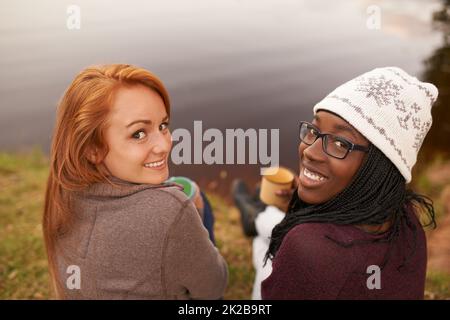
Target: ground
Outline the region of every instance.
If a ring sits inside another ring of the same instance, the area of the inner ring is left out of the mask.
[[[39,151],[24,154],[0,153],[0,299],[47,299],[53,297],[49,290],[46,258],[42,238],[41,219],[46,179],[48,174],[48,159]],[[438,214],[438,229],[427,231],[429,250],[429,264],[426,287],[426,299],[450,299],[450,271],[449,267],[450,255],[450,187],[450,167],[450,162],[433,166],[418,181],[417,186],[423,193],[428,194],[435,200]],[[251,259],[251,240],[243,235],[238,211],[221,197],[213,193],[208,193],[214,209],[216,218],[215,231],[218,248],[229,264],[229,284],[224,299],[250,299],[254,275]],[[446,181],[446,171],[449,175]]]
[[[428,263],[427,268],[428,272],[427,281],[429,287],[434,287],[433,291],[428,290],[426,294],[429,299],[438,299],[443,298],[450,299],[449,290],[450,292],[450,163],[437,159],[438,160],[425,171],[418,183],[418,188],[433,198],[437,212],[437,229],[427,233],[428,247]]]

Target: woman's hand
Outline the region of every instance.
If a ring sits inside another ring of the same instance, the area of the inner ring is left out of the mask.
[[[287,202],[285,203],[289,203],[290,199],[291,199],[293,194],[297,188],[299,183],[299,180],[297,175],[294,175],[294,178],[291,189],[285,190],[280,189],[276,191],[275,192],[276,195],[282,198]]]

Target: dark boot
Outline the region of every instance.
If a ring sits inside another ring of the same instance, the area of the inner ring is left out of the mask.
[[[253,237],[257,235],[255,224],[255,219],[259,213],[265,210],[265,204],[260,201],[258,195],[252,196],[249,192],[245,184],[242,180],[238,179],[233,181],[232,188],[232,192],[235,203],[240,212],[241,219],[241,223],[243,228],[244,234],[249,237]]]

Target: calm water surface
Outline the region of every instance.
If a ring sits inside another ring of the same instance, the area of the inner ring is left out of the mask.
[[[202,120],[204,131],[208,128],[257,128],[280,128],[280,162],[284,165],[297,169],[297,127],[300,120],[311,120],[313,105],[337,86],[359,74],[379,66],[396,65],[421,78],[439,79],[440,89],[448,85],[448,69],[443,72],[439,57],[449,49],[442,32],[432,21],[433,12],[441,8],[441,0],[370,1],[342,0],[279,1],[209,0],[187,1],[21,1],[3,0],[0,4],[0,150],[15,150],[39,144],[48,153],[55,117],[55,110],[58,100],[77,72],[91,64],[114,63],[130,63],[147,68],[159,75],[167,86],[172,100],[172,129],[185,128],[193,130],[193,120]],[[258,179],[259,165],[216,166],[196,165],[172,166],[172,173],[188,175],[200,181],[202,185],[225,190],[233,177],[240,176],[254,181]],[[447,146],[442,134],[450,134],[450,129],[445,121],[435,119],[435,126],[439,128],[431,141],[426,140],[433,152],[445,150]],[[67,6],[77,3],[81,9],[81,30],[67,30]],[[381,8],[381,30],[367,29],[367,6],[375,4]]]

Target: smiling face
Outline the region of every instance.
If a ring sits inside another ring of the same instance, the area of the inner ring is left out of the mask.
[[[109,117],[109,125],[105,133],[105,139],[109,149],[103,163],[112,175],[123,180],[135,183],[141,183],[158,184],[164,182],[168,177],[168,158],[172,145],[170,132],[168,126],[168,117],[163,100],[158,93],[142,85],[120,87],[116,93]]]
[[[341,159],[333,158],[325,153],[322,148],[322,139],[317,139],[310,147],[302,142],[299,145],[299,178],[298,195],[300,199],[309,204],[318,204],[323,203],[331,199],[345,189],[350,183],[363,162],[365,158],[366,153],[358,151],[349,152],[345,159]],[[344,120],[334,114],[324,111],[319,111],[316,114],[312,123],[323,133],[328,133],[336,135],[345,139],[353,143],[367,147],[370,143],[363,136]]]

